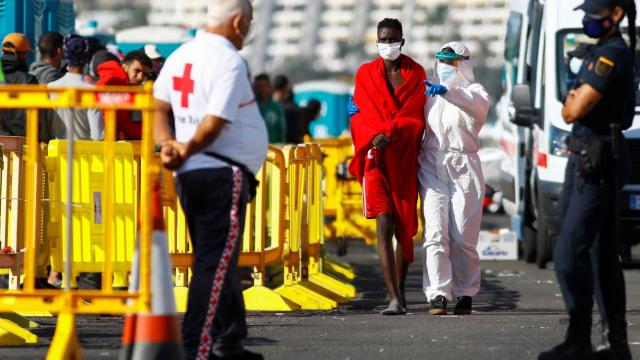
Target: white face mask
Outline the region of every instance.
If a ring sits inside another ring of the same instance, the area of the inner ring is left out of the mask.
[[[385,60],[390,61],[394,61],[400,56],[402,43],[400,41],[395,43],[377,43],[377,47],[379,52],[380,57],[381,57]]]
[[[453,66],[442,63],[438,63],[437,66],[437,71],[440,82],[445,83],[449,82],[449,81],[453,80],[454,77],[457,71],[457,68]]]

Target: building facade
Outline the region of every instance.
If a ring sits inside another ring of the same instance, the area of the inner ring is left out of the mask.
[[[396,18],[403,23],[406,47],[402,50],[429,68],[428,64],[444,42],[452,40],[462,40],[469,46],[473,54],[487,66],[499,66],[503,50],[503,40],[508,12],[508,0],[254,0],[254,22],[248,45],[243,51],[254,73],[279,69],[292,60],[305,61],[315,69],[339,73],[352,73],[361,62],[376,57],[376,24],[385,17]],[[151,0],[150,25],[175,25],[189,27],[202,27],[205,21],[207,0]]]

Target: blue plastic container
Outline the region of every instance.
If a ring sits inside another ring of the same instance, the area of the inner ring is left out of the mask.
[[[298,84],[294,86],[295,101],[303,108],[311,99],[315,99],[321,102],[322,106],[321,114],[320,118],[310,124],[310,131],[312,137],[318,139],[338,137],[349,132],[349,121],[347,113],[347,102],[352,93],[352,86],[346,83],[335,81],[311,81]]]

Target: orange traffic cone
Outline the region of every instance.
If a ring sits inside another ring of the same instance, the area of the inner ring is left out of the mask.
[[[152,299],[151,314],[129,314],[125,319],[122,341],[122,346],[119,357],[120,360],[185,359],[181,343],[172,283],[172,271],[160,199],[160,184],[157,180],[153,185],[153,200],[152,213],[154,228],[152,246],[151,277]],[[139,287],[139,253],[137,248],[134,257],[130,290],[136,291]]]

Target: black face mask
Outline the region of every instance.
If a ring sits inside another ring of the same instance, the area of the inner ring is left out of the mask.
[[[607,27],[606,28],[605,23],[608,19],[612,25],[614,22],[611,16],[605,17],[596,16],[596,15],[585,14],[582,21],[583,25],[583,30],[584,34],[592,38],[599,39],[606,35],[613,26],[617,26],[618,24]]]

